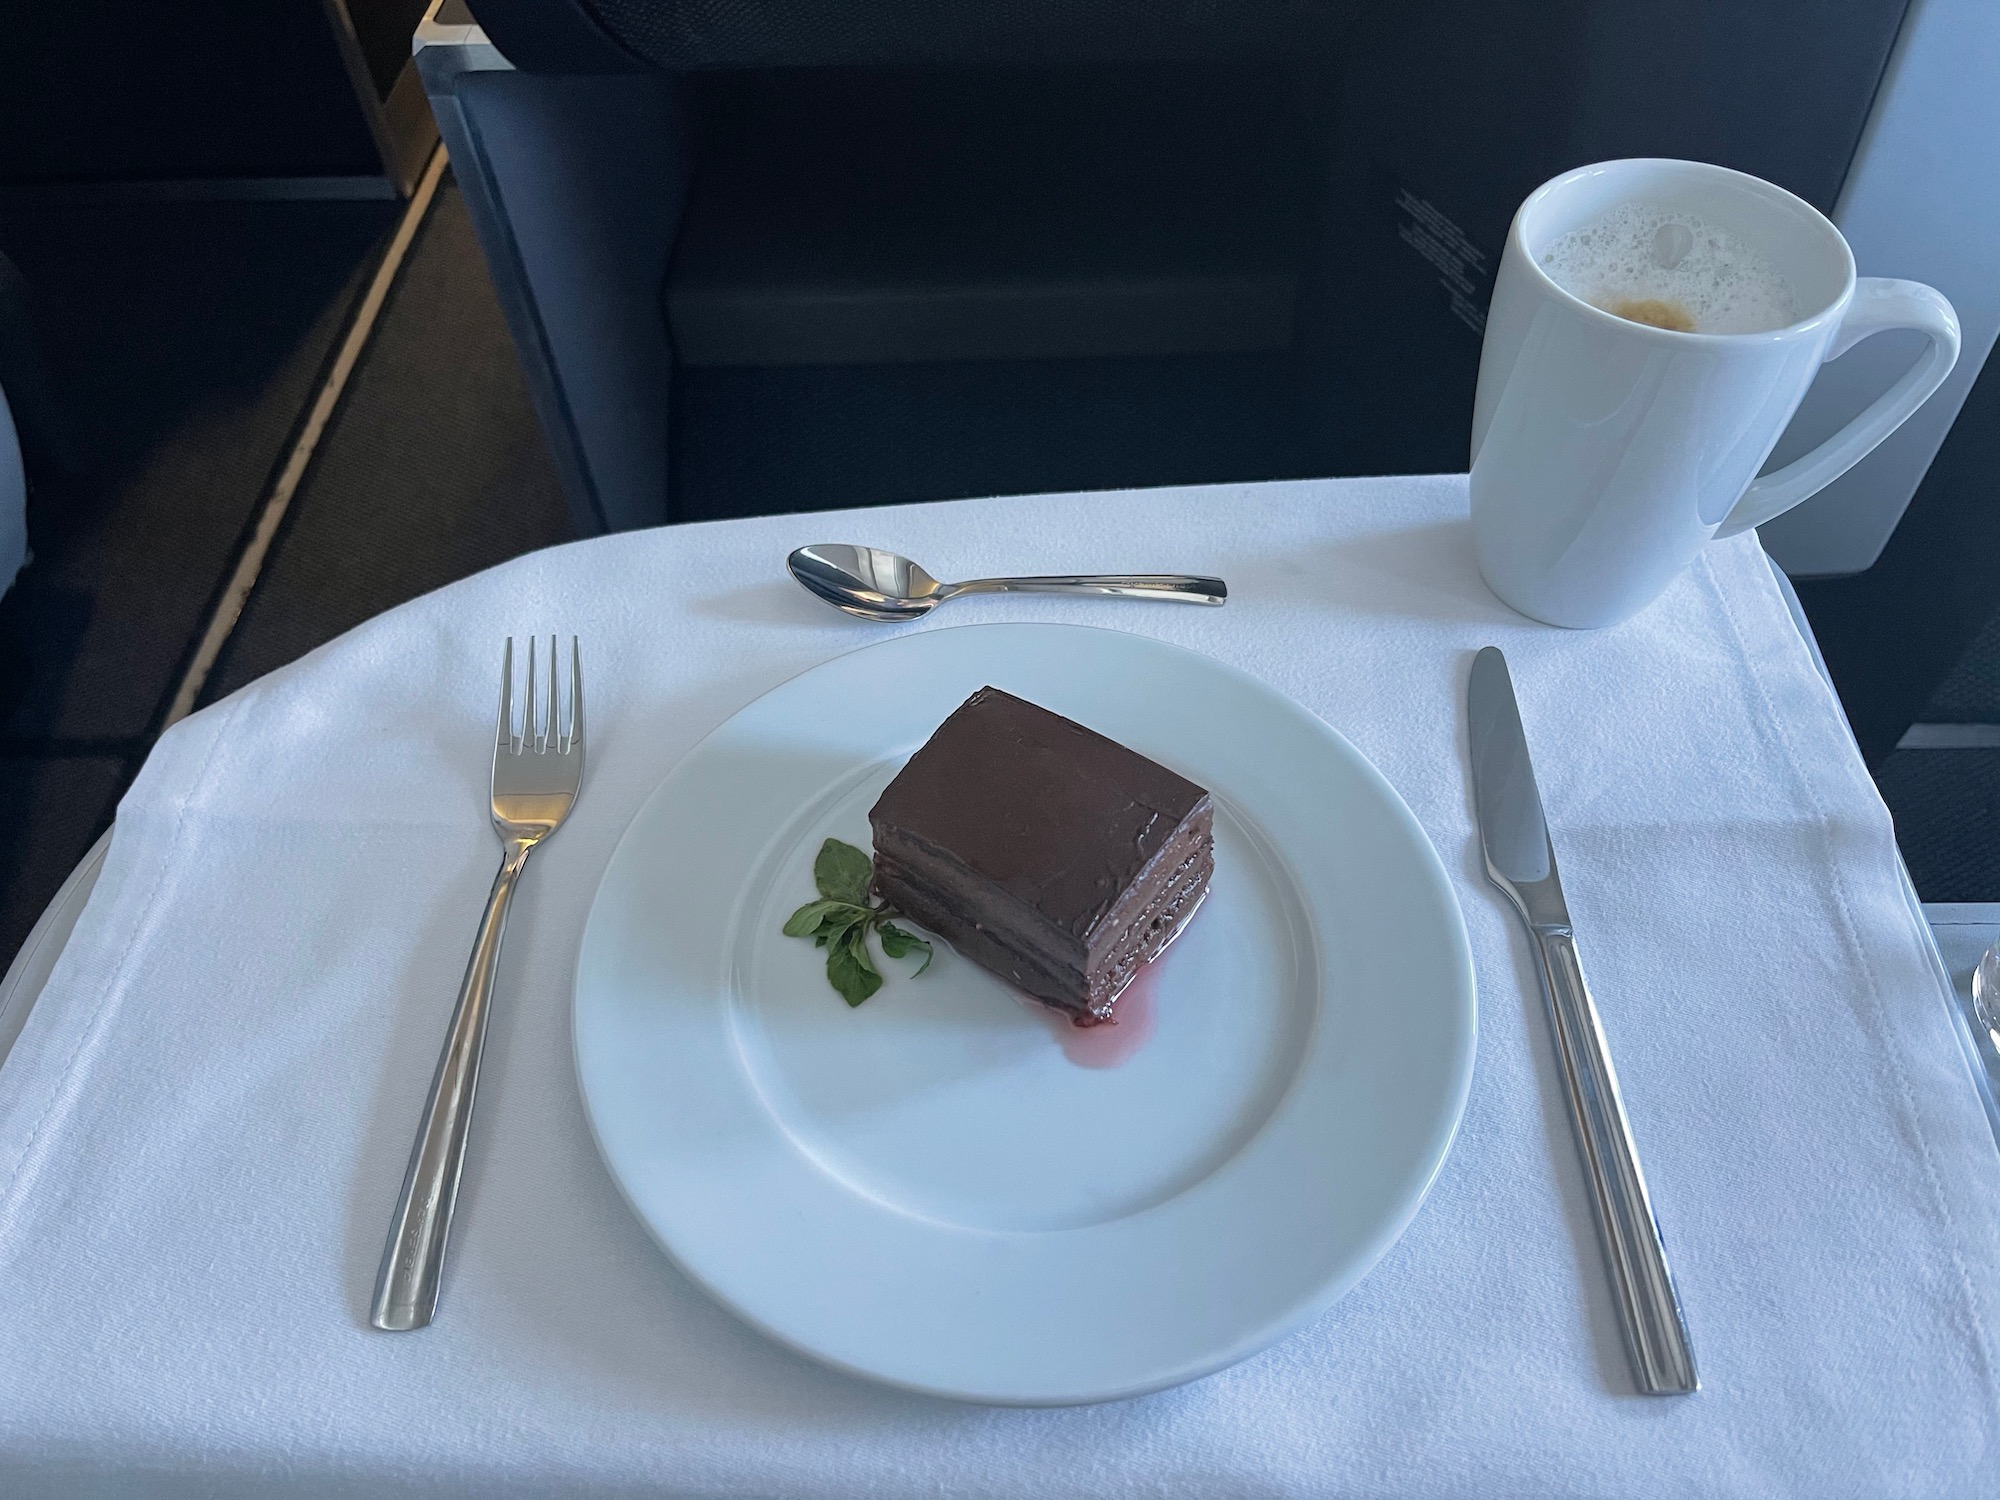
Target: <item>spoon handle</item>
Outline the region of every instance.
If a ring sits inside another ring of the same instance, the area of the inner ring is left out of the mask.
[[[946,585],[940,592],[942,598],[961,593],[993,592],[1035,592],[1104,595],[1215,605],[1227,602],[1227,586],[1221,578],[1179,574],[1112,574],[1108,575],[1062,575],[979,579]]]

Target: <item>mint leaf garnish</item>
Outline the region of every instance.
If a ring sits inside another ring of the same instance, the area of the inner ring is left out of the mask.
[[[836,911],[825,918],[812,935],[816,946],[825,947],[840,940],[848,931],[858,929],[864,931],[870,915],[865,908],[836,903]]]
[[[809,939],[827,950],[827,980],[850,1006],[858,1006],[875,993],[885,981],[869,955],[866,939],[871,926],[877,931],[885,954],[894,959],[922,949],[923,961],[910,977],[923,973],[934,955],[931,943],[889,921],[900,914],[886,904],[870,904],[873,864],[867,852],[832,838],[825,840],[814,862],[814,877],[822,898],[799,907],[783,924],[784,935]]]
[[[846,902],[822,899],[800,907],[786,922],[783,929],[784,935],[796,937],[814,936],[821,928],[840,916],[852,913],[859,913],[863,910]]]
[[[856,924],[847,928],[829,946],[827,973],[829,981],[851,1007],[860,1006],[881,987],[883,980],[867,953],[865,941],[866,924]]]
[[[821,896],[829,900],[867,907],[873,870],[871,856],[853,846],[829,837],[823,844],[814,864],[814,876]]]
[[[929,942],[883,919],[877,929],[884,951],[890,958],[903,958],[913,950],[922,949],[923,961],[912,973],[911,978],[920,975],[928,967],[934,953]]]

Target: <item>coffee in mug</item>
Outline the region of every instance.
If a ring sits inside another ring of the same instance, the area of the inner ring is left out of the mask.
[[[1525,614],[1558,625],[1594,628],[1624,620],[1665,589],[1708,540],[1757,526],[1812,495],[1875,447],[1933,392],[1956,360],[1960,333],[1949,303],[1932,287],[1856,274],[1852,254],[1835,226],[1807,202],[1750,175],[1696,162],[1644,159],[1602,163],[1563,174],[1529,196],[1510,227],[1489,309],[1473,417],[1470,489],[1474,543],[1482,574],[1499,597]],[[1856,418],[1804,456],[1769,474],[1759,473],[1821,364],[1870,334],[1899,327],[1922,331],[1929,345],[1915,365]]]
[[[1540,255],[1541,267],[1559,286],[1584,301],[1627,320],[1678,331],[1711,334],[1759,333],[1782,328],[1798,319],[1798,298],[1770,260],[1724,226],[1655,201],[1619,203],[1592,221],[1557,237]]]

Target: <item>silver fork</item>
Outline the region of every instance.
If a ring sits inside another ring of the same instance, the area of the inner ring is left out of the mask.
[[[377,1278],[370,1320],[377,1329],[402,1332],[429,1325],[435,1312],[450,1225],[462,1169],[493,990],[511,898],[530,852],[561,825],[578,797],[584,762],[584,716],[579,649],[573,636],[565,731],[558,717],[556,637],[551,637],[545,712],[537,726],[536,641],[529,639],[526,696],[521,737],[513,735],[513,640],[507,640],[491,779],[491,814],[506,853],[488,900],[414,1145]]]

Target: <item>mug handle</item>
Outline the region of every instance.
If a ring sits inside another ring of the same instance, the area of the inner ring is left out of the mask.
[[[1929,341],[1925,354],[1890,389],[1838,431],[1808,453],[1772,473],[1757,478],[1713,534],[1718,540],[1765,523],[1798,504],[1840,476],[1904,423],[1942,383],[1955,364],[1960,348],[1960,326],[1950,302],[1937,290],[1915,281],[1859,277],[1846,314],[1822,361],[1831,361],[1871,334],[1908,327],[1926,334]]]

